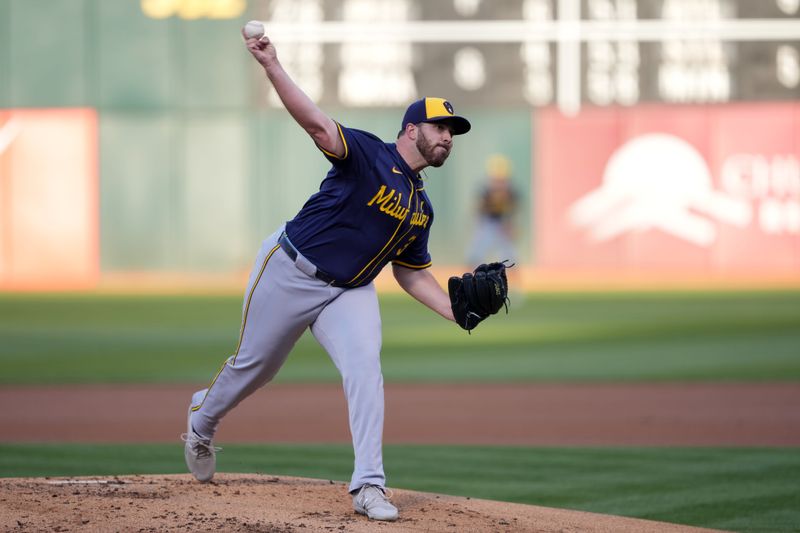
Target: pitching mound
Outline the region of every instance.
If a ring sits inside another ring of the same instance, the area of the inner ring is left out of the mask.
[[[108,530],[132,532],[195,531],[295,532],[389,532],[412,531],[441,532],[559,532],[569,531],[594,532],[672,532],[709,531],[684,526],[589,513],[400,490],[395,490],[391,500],[400,508],[401,518],[395,523],[375,522],[353,512],[346,485],[340,482],[259,475],[218,474],[212,483],[199,484],[188,475],[17,479],[0,479],[0,531],[95,531]]]

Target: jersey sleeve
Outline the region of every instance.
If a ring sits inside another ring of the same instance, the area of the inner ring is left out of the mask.
[[[353,173],[357,174],[368,169],[375,154],[377,145],[383,142],[373,136],[361,131],[346,127],[336,122],[337,129],[344,145],[344,154],[340,157],[325,150],[318,146],[319,149],[330,163],[335,167]]]
[[[428,249],[428,241],[429,231],[425,231],[410,242],[401,253],[392,260],[392,264],[414,269],[424,269],[432,266],[432,259]]]

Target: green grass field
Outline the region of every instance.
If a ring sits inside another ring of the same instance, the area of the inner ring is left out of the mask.
[[[385,295],[381,300],[384,329],[383,367],[386,381],[647,381],[707,381],[800,380],[800,291],[752,293],[546,294],[529,295],[521,306],[512,305],[510,314],[499,314],[468,335],[404,295]],[[206,382],[237,345],[241,316],[241,297],[65,295],[0,295],[0,384],[122,382]],[[308,333],[299,342],[277,381],[339,381],[334,366]]]
[[[386,380],[411,382],[706,381],[800,381],[800,291],[753,292],[530,294],[522,304],[482,325],[470,336],[401,294],[381,297],[384,326],[383,366]],[[583,510],[748,532],[800,531],[800,450],[780,448],[559,448],[386,446],[386,465],[391,486]],[[235,346],[239,332],[241,296],[1,295],[0,300],[0,385],[125,382],[206,383]],[[180,445],[0,445],[0,476],[83,475],[185,472]],[[221,471],[266,473],[346,480],[353,461],[349,447],[335,445],[261,446],[231,445],[220,456]],[[304,336],[278,378],[285,382],[338,381],[334,366],[310,336]]]

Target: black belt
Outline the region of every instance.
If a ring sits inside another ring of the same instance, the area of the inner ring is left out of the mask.
[[[285,232],[282,233],[277,242],[293,262],[296,262],[298,254],[297,250],[289,240]],[[344,287],[346,286],[335,281],[333,277],[318,268],[317,267],[315,275],[316,278],[328,284],[338,287]]]

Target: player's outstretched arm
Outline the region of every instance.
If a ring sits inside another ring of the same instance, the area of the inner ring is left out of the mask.
[[[425,269],[420,270],[412,269],[393,264],[393,273],[400,286],[409,294],[417,300],[442,316],[448,320],[455,321],[451,307],[451,303],[448,295],[436,280],[429,270]]]
[[[344,155],[344,145],[335,122],[316,105],[296,84],[285,71],[280,63],[274,46],[266,35],[260,38],[248,38],[243,34],[247,48],[253,56],[263,67],[267,76],[287,110],[295,120],[312,138],[318,146],[328,152],[340,157]]]

